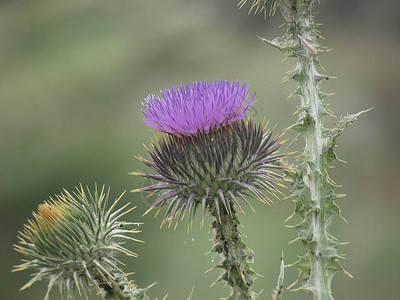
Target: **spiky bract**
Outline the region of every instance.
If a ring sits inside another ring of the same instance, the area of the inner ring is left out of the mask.
[[[252,0],[253,4],[252,2],[249,12],[249,14],[254,11],[254,14],[264,12],[264,16],[266,17],[267,13],[267,7],[270,2],[270,14],[274,14],[280,0]],[[241,8],[246,4],[248,0],[241,0],[237,5]]]
[[[38,211],[33,213],[33,217],[19,234],[19,245],[15,245],[15,249],[26,257],[24,263],[15,267],[14,271],[27,270],[33,271],[33,277],[22,289],[26,288],[38,281],[44,279],[49,281],[48,288],[45,299],[47,299],[52,287],[56,285],[70,297],[75,292],[86,294],[87,287],[94,286],[98,292],[105,290],[115,284],[115,274],[121,274],[116,257],[117,253],[124,253],[131,256],[137,255],[121,246],[126,239],[134,239],[126,234],[138,232],[139,231],[125,229],[125,225],[140,225],[136,223],[124,222],[119,219],[132,209],[126,209],[127,205],[116,210],[116,206],[122,195],[118,198],[108,208],[109,190],[105,192],[103,187],[99,192],[96,188],[93,194],[87,188],[86,192],[81,185],[72,195],[66,190],[61,194],[39,206]]]
[[[240,86],[238,81],[232,83],[222,80],[220,81],[211,81],[187,83],[178,87],[173,87],[162,92],[162,99],[152,95],[148,96],[143,104],[144,123],[149,126],[157,130],[167,133],[179,136],[192,135],[197,135],[199,132],[206,133],[216,128],[244,119],[247,115],[249,110],[255,103],[254,95],[249,99],[248,90],[246,83]]]
[[[275,163],[284,155],[275,153],[280,145],[267,128],[250,120],[237,122],[211,131],[207,134],[201,133],[196,136],[189,136],[179,137],[170,135],[159,139],[158,144],[153,144],[153,148],[150,152],[151,160],[140,159],[158,174],[134,173],[136,175],[156,180],[162,182],[135,190],[133,191],[145,191],[162,192],[150,209],[167,206],[164,221],[183,218],[187,212],[191,221],[197,208],[201,207],[203,217],[207,208],[216,209],[219,216],[220,209],[230,212],[230,203],[235,204],[242,210],[242,201],[248,202],[245,196],[250,195],[268,203],[269,199],[265,196],[264,191],[274,194],[277,190],[274,185],[279,184],[280,176],[270,170],[282,168]]]

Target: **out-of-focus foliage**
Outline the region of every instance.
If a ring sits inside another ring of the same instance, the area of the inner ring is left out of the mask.
[[[262,15],[248,16],[246,9],[238,10],[235,1],[191,1],[177,0],[157,1],[121,1],[91,0],[83,1],[17,0],[0,3],[0,155],[1,260],[0,278],[2,299],[41,299],[46,283],[39,284],[22,293],[17,290],[29,279],[23,272],[10,274],[12,267],[21,257],[11,249],[22,224],[48,195],[59,193],[63,187],[71,189],[80,182],[91,185],[95,183],[111,185],[115,198],[124,190],[145,186],[144,180],[127,174],[143,168],[134,155],[147,156],[143,144],[148,144],[154,132],[141,123],[141,101],[150,93],[187,81],[223,79],[247,81],[251,91],[257,91],[254,114],[256,119],[267,118],[280,131],[294,123],[296,117],[291,115],[299,104],[294,100],[285,100],[294,86],[279,83],[289,67],[282,54],[260,42],[256,35],[271,38],[282,34],[278,27],[283,21],[278,15],[265,21]],[[333,229],[335,236],[352,243],[340,249],[349,257],[342,264],[356,277],[350,280],[343,275],[335,277],[332,290],[338,299],[394,299],[398,296],[395,287],[400,274],[400,261],[396,258],[400,241],[397,230],[400,225],[397,185],[400,179],[400,168],[397,157],[400,102],[398,92],[400,73],[400,6],[397,1],[342,1],[323,0],[317,9],[320,13],[315,18],[325,24],[321,29],[326,40],[320,43],[335,50],[323,57],[321,62],[329,74],[339,77],[323,84],[324,91],[337,93],[327,100],[337,115],[355,112],[371,107],[376,107],[338,138],[338,155],[350,164],[338,164],[331,174],[333,179],[345,187],[338,191],[349,195],[339,203],[349,224],[337,222]],[[188,234],[184,226],[174,231],[167,228],[159,229],[159,222],[149,215],[144,217],[141,237],[146,243],[128,245],[140,258],[125,259],[126,271],[134,271],[136,283],[142,287],[158,282],[149,292],[153,299],[169,293],[170,299],[186,299],[194,286],[193,299],[213,299],[225,295],[223,286],[209,287],[216,275],[203,273],[214,265],[212,254],[204,255],[211,247],[209,229],[195,226]],[[255,290],[265,289],[265,300],[276,285],[281,252],[285,251],[285,261],[292,262],[302,250],[299,244],[287,245],[287,241],[295,238],[295,232],[284,228],[283,221],[291,213],[293,204],[286,199],[269,207],[255,203],[256,214],[247,209],[247,215],[241,217],[247,245],[255,252],[254,270],[265,276],[255,281]],[[139,206],[130,216],[133,221],[141,220],[140,215],[149,208],[149,201],[139,194],[128,194],[123,198]],[[290,152],[303,147],[300,139],[281,151]],[[292,282],[296,275],[296,269],[285,271],[285,282]],[[306,295],[285,293],[285,299],[309,299]],[[296,137],[292,131],[286,137]]]

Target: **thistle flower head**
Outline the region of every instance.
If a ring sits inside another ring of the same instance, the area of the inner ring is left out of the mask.
[[[248,89],[245,82],[241,87],[238,81],[234,82],[225,81],[224,80],[211,82],[195,82],[165,90],[162,94],[162,99],[152,95],[148,96],[143,104],[144,123],[149,126],[157,130],[177,136],[197,135],[199,132],[206,133],[216,128],[242,120],[247,116],[249,110],[255,103],[254,95],[249,99]]]
[[[66,190],[38,207],[38,212],[33,212],[33,219],[29,220],[24,229],[19,235],[19,244],[14,248],[25,256],[24,263],[15,267],[14,271],[27,270],[33,271],[33,277],[21,290],[27,288],[37,281],[44,279],[49,281],[48,288],[45,299],[47,299],[53,286],[57,285],[70,296],[75,292],[86,294],[87,286],[93,286],[99,291],[110,285],[116,274],[121,274],[116,257],[118,253],[124,253],[133,256],[137,255],[122,247],[125,239],[134,239],[126,235],[138,231],[125,229],[125,225],[138,225],[138,223],[131,223],[120,221],[121,217],[131,210],[124,207],[114,210],[121,197],[117,198],[108,209],[109,190],[105,192],[104,187],[99,192],[96,188],[93,194],[87,188],[86,192],[81,185],[72,195]]]
[[[215,128],[206,133],[200,133],[196,136],[187,136],[179,137],[170,135],[159,139],[158,143],[152,145],[150,152],[151,160],[140,159],[156,173],[154,174],[136,172],[132,174],[159,181],[159,183],[141,188],[133,191],[151,191],[159,194],[159,198],[154,202],[150,209],[166,207],[164,222],[183,218],[187,212],[190,220],[194,217],[196,210],[200,206],[203,218],[207,208],[216,211],[218,215],[224,212],[231,213],[235,207],[242,209],[243,202],[248,203],[246,196],[252,196],[264,202],[270,202],[264,191],[274,194],[277,190],[275,185],[279,184],[280,176],[271,170],[281,168],[277,163],[283,155],[275,153],[280,145],[267,128],[251,121],[242,120],[222,127]]]

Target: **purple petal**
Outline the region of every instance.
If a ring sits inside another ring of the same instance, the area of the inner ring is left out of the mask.
[[[208,132],[212,129],[218,127],[242,120],[247,116],[249,110],[255,103],[255,94],[249,99],[246,83],[240,86],[238,81],[232,83],[223,80],[211,82],[194,82],[164,90],[161,99],[152,94],[148,96],[143,104],[144,124],[157,130],[177,136],[188,135],[195,135],[199,132]]]

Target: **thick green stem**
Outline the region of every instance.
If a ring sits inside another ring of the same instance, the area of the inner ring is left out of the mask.
[[[308,257],[310,270],[309,277],[304,287],[311,293],[313,299],[322,300],[333,299],[331,292],[331,279],[334,275],[329,271],[336,256],[336,247],[331,246],[331,239],[328,235],[329,223],[326,218],[326,213],[331,200],[328,195],[331,189],[327,169],[327,162],[324,147],[325,136],[323,125],[323,118],[326,113],[324,104],[320,98],[319,83],[324,76],[318,73],[316,68],[318,51],[312,9],[313,1],[304,0],[292,3],[292,9],[295,13],[295,20],[290,26],[292,30],[292,37],[298,46],[296,56],[298,74],[293,78],[298,82],[299,88],[298,92],[302,100],[301,124],[305,125],[303,134],[306,140],[306,145],[303,155],[306,171],[303,175],[303,180],[309,190],[309,203],[305,205],[308,209],[309,218],[307,218],[307,237],[301,237],[308,250]]]
[[[297,26],[299,30],[298,37],[298,44],[301,45],[298,59],[298,63],[302,71],[299,77],[299,86],[303,101],[302,106],[305,112],[303,117],[308,123],[305,151],[309,157],[306,161],[306,179],[310,192],[310,205],[312,209],[310,216],[310,228],[312,236],[307,242],[311,242],[311,246],[308,253],[311,264],[310,276],[308,283],[312,289],[313,299],[323,300],[324,299],[332,299],[329,272],[330,259],[325,254],[330,239],[327,235],[327,229],[324,212],[322,208],[326,207],[326,201],[324,183],[328,183],[328,178],[323,174],[327,174],[326,163],[324,163],[325,155],[323,152],[323,145],[325,137],[323,133],[323,117],[326,113],[322,102],[319,97],[319,89],[318,85],[321,75],[317,72],[315,64],[316,53],[312,53],[303,40],[308,42],[311,45],[316,44],[315,36],[311,33],[313,23],[311,17],[311,10],[307,7],[301,7],[307,11],[305,13],[302,9],[298,10],[301,17]]]
[[[210,212],[214,219],[212,226],[214,234],[214,246],[212,251],[218,253],[223,260],[215,267],[223,269],[223,272],[217,280],[217,281],[224,280],[232,289],[231,295],[226,299],[235,300],[239,300],[256,299],[251,286],[256,276],[255,272],[250,268],[250,264],[252,261],[254,256],[254,252],[248,248],[242,240],[241,235],[238,229],[240,224],[236,213],[233,207],[231,205],[230,213],[226,212],[225,208],[221,208],[219,212],[215,209]]]
[[[329,229],[332,218],[341,212],[334,201],[337,197],[334,193],[334,185],[328,176],[328,165],[335,157],[333,150],[335,143],[334,137],[327,135],[328,130],[323,127],[323,117],[328,114],[323,99],[325,94],[320,91],[319,84],[323,79],[329,79],[328,76],[320,74],[317,70],[319,63],[318,58],[323,52],[317,42],[318,35],[313,18],[313,8],[314,0],[280,0],[279,5],[288,25],[287,34],[280,40],[266,41],[284,52],[289,52],[289,57],[294,58],[296,62],[295,68],[288,74],[287,79],[294,79],[298,85],[296,90],[293,94],[298,95],[301,101],[301,107],[299,111],[299,121],[292,127],[304,136],[306,144],[304,151],[301,156],[304,161],[304,169],[294,174],[295,186],[293,194],[296,204],[295,213],[301,217],[303,221],[294,227],[299,231],[298,236],[307,250],[307,254],[303,256],[294,265],[300,269],[300,274],[297,282],[302,284],[299,289],[307,290],[314,300],[328,300],[333,299],[331,291],[331,280],[337,270],[341,269],[336,248],[340,245],[329,233]]]

